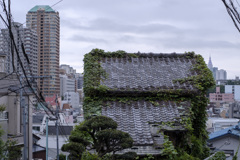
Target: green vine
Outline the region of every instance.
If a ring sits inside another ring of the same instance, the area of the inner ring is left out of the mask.
[[[173,144],[169,139],[169,137],[165,135],[164,137],[164,141],[163,146],[164,147],[162,155],[167,157],[168,160],[175,160],[176,156],[178,153]]]
[[[189,52],[181,55],[177,54],[166,55],[164,54],[153,55],[158,57],[179,58],[184,58],[194,63],[191,70],[193,76],[181,79],[177,79],[173,81],[175,83],[184,84],[193,86],[194,90],[178,89],[168,88],[164,89],[160,88],[154,90],[140,91],[137,89],[126,89],[122,90],[116,89],[111,89],[101,84],[108,76],[105,70],[101,66],[101,61],[104,58],[125,58],[130,61],[132,58],[143,57],[151,57],[153,54],[145,54],[139,53],[129,54],[124,51],[108,52],[98,49],[94,49],[84,57],[84,92],[85,96],[83,105],[85,118],[92,115],[92,114],[101,115],[102,106],[111,106],[111,102],[117,101],[121,103],[130,104],[134,101],[143,100],[150,103],[156,107],[162,107],[159,103],[159,101],[171,101],[175,102],[181,107],[180,103],[187,102],[192,103],[189,112],[183,114],[179,119],[172,122],[162,122],[160,125],[160,131],[167,127],[175,128],[180,124],[188,131],[183,134],[179,134],[179,138],[181,141],[179,145],[183,151],[177,148],[176,150],[179,154],[193,156],[202,159],[207,156],[204,152],[207,150],[206,145],[206,141],[208,137],[205,127],[207,118],[205,109],[207,105],[208,101],[207,97],[205,96],[208,89],[215,84],[211,71],[207,67],[201,55],[197,55],[193,52]]]

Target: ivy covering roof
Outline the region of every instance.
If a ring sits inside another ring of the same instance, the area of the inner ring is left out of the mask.
[[[47,12],[56,12],[48,5],[37,5],[30,10],[28,11],[31,12],[36,12],[40,9],[44,9],[46,13]]]
[[[162,126],[162,129],[171,130],[184,130],[181,123],[182,119],[189,117],[190,102],[185,102],[177,103],[169,101],[154,101],[154,103],[148,102],[150,101],[146,101],[140,100],[142,101],[131,101],[127,103],[120,102],[114,101],[106,102],[103,106],[102,111],[102,115],[109,117],[116,121],[118,124],[118,129],[123,131],[129,133],[133,139],[135,145],[151,145],[156,144],[155,138],[154,138],[153,134],[158,135],[158,133],[151,132],[152,125],[157,128],[164,123],[169,124],[171,123],[171,126]],[[162,146],[163,142],[162,141],[157,144]]]
[[[134,144],[140,150],[126,150],[136,152],[139,154],[160,154],[163,146],[165,142],[163,136],[168,132],[172,133],[177,132],[178,137],[171,137],[177,139],[178,147],[183,146],[192,147],[187,145],[192,143],[184,141],[192,139],[190,137],[186,138],[185,136],[194,136],[201,141],[196,144],[200,147],[205,146],[205,142],[207,135],[205,128],[206,126],[206,113],[205,109],[207,105],[207,99],[205,95],[207,89],[215,83],[213,79],[211,71],[207,67],[202,57],[192,52],[181,54],[171,53],[173,54],[133,53],[127,53],[123,51],[109,52],[105,52],[99,49],[94,49],[84,57],[84,94],[85,96],[83,106],[84,112],[84,116],[87,117],[94,115],[103,115],[113,118],[118,124],[118,129],[125,132],[129,133],[134,140]],[[192,134],[184,134],[189,131]]]
[[[173,56],[170,54],[162,55],[152,54],[148,55],[144,54],[138,54],[137,57],[126,57],[120,58],[108,57],[104,57],[101,61],[101,67],[105,70],[107,74],[107,78],[102,80],[101,84],[108,87],[110,89],[118,90],[123,91],[155,91],[161,89],[171,89],[173,90],[178,89],[193,90],[193,85],[189,84],[184,83],[184,84],[175,83],[174,80],[186,78],[197,74],[191,71],[194,60],[189,59],[185,57],[177,56],[178,55]]]

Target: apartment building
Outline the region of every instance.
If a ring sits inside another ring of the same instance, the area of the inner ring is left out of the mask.
[[[60,92],[59,66],[59,49],[60,41],[59,43],[60,31],[60,22],[59,13],[53,10],[50,6],[46,5],[37,5],[30,10],[28,11],[26,19],[26,25],[27,27],[37,31],[38,39],[38,72],[40,76],[51,76],[51,78],[43,79],[38,80],[38,85],[44,96],[51,96],[55,94],[59,94]]]
[[[17,22],[13,22],[11,28],[16,46],[16,49],[11,46],[11,41],[9,33],[9,29],[3,29],[1,30],[0,41],[0,49],[3,54],[5,54],[5,62],[4,69],[6,73],[10,73],[14,71],[13,66],[14,63],[15,70],[20,73],[23,73],[22,68],[19,62],[18,63],[17,51],[19,54],[19,56],[22,62],[25,72],[30,75],[37,75],[38,73],[38,41],[37,32],[34,30],[28,28],[24,28],[22,24]],[[24,46],[26,55],[31,63],[30,64],[27,62],[27,58],[24,56],[24,52],[22,48],[22,44]],[[14,53],[13,57],[12,53]]]

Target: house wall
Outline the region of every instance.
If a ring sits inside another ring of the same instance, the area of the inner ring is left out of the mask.
[[[235,91],[234,95],[236,100],[240,101],[240,85],[234,85],[235,89]]]
[[[20,106],[20,98],[18,95],[17,97],[15,93],[13,93],[6,96],[0,98],[0,104],[5,104],[6,106],[6,110],[8,113],[8,123],[5,132],[15,136],[20,136],[20,138],[16,138],[18,141],[18,143],[24,143],[22,138],[23,136],[23,132],[22,113],[22,109]],[[27,126],[26,124],[27,129],[26,134],[27,132],[27,144],[26,144],[28,148],[28,155],[29,159],[32,159],[32,115],[32,108],[34,107],[32,103],[33,99],[34,100],[33,96],[28,96],[26,97],[25,98],[25,104],[27,107],[28,108],[27,113],[27,118],[26,116],[27,122]]]
[[[235,102],[235,103],[230,104],[229,112],[230,110],[229,114],[229,118],[231,115],[231,117],[240,119],[240,103],[239,102]]]
[[[223,151],[225,151],[234,150],[234,154],[236,153],[239,145],[239,138],[231,136],[232,135],[230,135],[220,138],[210,141],[213,145],[213,147],[216,147],[216,150],[220,150],[219,149]],[[232,158],[228,158],[225,160],[232,160]],[[240,152],[238,152],[238,157],[240,157]]]
[[[230,93],[234,94],[234,99],[238,101],[240,101],[240,85],[225,85],[225,93]]]
[[[20,100],[19,96],[14,95],[16,94],[11,94],[8,96],[6,96],[7,99],[6,103],[7,107],[6,111],[7,110],[9,115],[8,128],[8,132],[13,135],[18,135],[22,133],[21,124],[21,115]]]
[[[210,102],[234,102],[234,95],[230,93],[224,93],[226,94],[218,93],[210,93],[209,96]]]
[[[69,105],[70,104],[72,107],[73,108],[79,108],[79,93],[75,92],[65,92],[64,95],[64,101],[67,101]]]

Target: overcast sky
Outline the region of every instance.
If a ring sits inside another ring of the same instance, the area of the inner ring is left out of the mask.
[[[99,48],[108,51],[124,50],[128,52],[137,52],[170,53],[174,52],[179,53],[183,53],[187,51],[192,51],[203,56],[207,63],[211,54],[213,65],[221,69],[225,69],[228,74],[228,78],[235,78],[235,76],[240,76],[240,35],[229,17],[221,0],[64,0],[51,8],[59,12],[60,16],[60,64],[68,64],[74,67],[79,72],[83,72],[83,56],[94,48]],[[15,22],[25,23],[26,19],[26,13],[36,5],[52,5],[60,1],[58,0],[12,0],[12,12]]]

